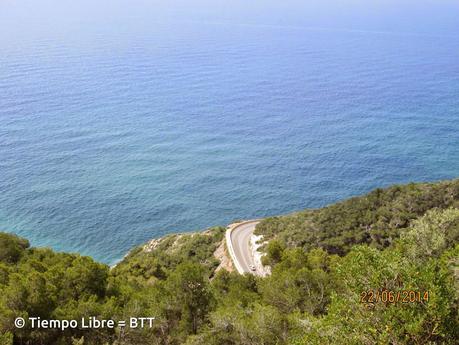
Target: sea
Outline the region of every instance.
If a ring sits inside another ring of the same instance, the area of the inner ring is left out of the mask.
[[[232,2],[134,1],[91,2],[6,0],[0,4],[0,230],[27,237],[32,245],[88,255],[107,264],[115,264],[133,247],[166,234],[204,229],[234,221],[285,214],[307,208],[316,208],[392,184],[449,179],[459,177],[459,4],[454,1],[395,3],[350,1],[344,8],[341,2],[323,2],[277,1]]]

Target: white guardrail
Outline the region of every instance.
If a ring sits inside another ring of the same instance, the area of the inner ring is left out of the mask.
[[[239,223],[235,223],[228,225],[225,236],[226,236],[226,242],[229,253],[229,254],[236,269],[240,274],[244,274],[245,272],[241,266],[239,262],[236,257],[232,243],[231,236],[233,231],[237,229],[239,227],[246,224],[259,221],[260,220],[247,220],[249,221],[244,221]]]

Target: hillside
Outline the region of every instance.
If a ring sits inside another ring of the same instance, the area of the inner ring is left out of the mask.
[[[224,228],[218,227],[199,233],[177,234],[154,240],[131,251],[116,267],[112,268],[76,254],[57,253],[49,249],[30,247],[28,240],[0,232],[0,344],[163,344],[266,345],[295,344],[455,344],[459,336],[459,180],[434,183],[412,184],[381,189],[318,210],[307,210],[286,216],[267,218],[256,229],[267,241],[265,262],[272,266],[272,275],[265,278],[242,276],[224,269],[218,259],[224,251]],[[153,327],[138,328],[50,330],[14,327],[14,321],[17,316],[64,320],[93,316],[103,319],[124,320],[130,317],[156,317]]]
[[[459,179],[435,183],[423,183],[393,186],[385,189],[377,189],[364,196],[356,197],[319,209],[302,211],[287,216],[267,218],[257,226],[257,233],[268,239],[276,238],[283,242],[290,247],[301,247],[306,251],[320,247],[332,254],[344,255],[356,244],[366,244],[379,249],[389,246],[408,227],[413,220],[418,218],[433,208],[445,209],[450,207],[459,208]],[[451,237],[459,234],[450,234]],[[449,240],[458,240],[451,238]]]
[[[112,270],[113,276],[117,277],[130,279],[131,282],[138,281],[139,283],[154,284],[154,282],[165,277],[179,265],[188,262],[192,262],[202,265],[210,275],[216,270],[220,263],[214,254],[223,242],[225,228],[221,227],[215,227],[202,232],[177,234],[172,234],[162,238],[154,239],[145,244],[134,249],[119,263]]]

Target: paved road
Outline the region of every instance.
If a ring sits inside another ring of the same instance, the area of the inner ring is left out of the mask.
[[[254,231],[256,226],[260,222],[258,221],[248,223],[235,227],[231,233],[231,241],[234,251],[237,260],[244,271],[253,274],[262,275],[262,273],[257,270],[253,271],[250,268],[251,264],[255,266],[254,260],[250,246],[250,238]]]

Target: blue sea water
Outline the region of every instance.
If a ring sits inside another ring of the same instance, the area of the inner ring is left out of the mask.
[[[205,11],[188,15],[169,10],[152,18],[141,10],[111,13],[95,12],[88,16],[82,7],[47,17],[47,11],[22,11],[23,1],[0,4],[0,229],[28,237],[33,245],[86,254],[110,264],[118,261],[131,247],[165,234],[227,224],[233,220],[282,214],[309,207],[318,207],[382,186],[413,181],[430,181],[459,177],[459,24],[450,18],[459,18],[459,6],[435,7],[436,19],[396,12],[399,20],[380,14],[355,19],[347,13],[342,23],[331,25],[323,18],[302,20],[301,11],[270,10],[258,16],[241,6],[233,16]],[[278,11],[291,15],[285,21]]]

